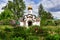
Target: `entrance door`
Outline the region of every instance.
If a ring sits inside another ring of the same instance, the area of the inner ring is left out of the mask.
[[[32,25],[32,21],[28,21],[28,26],[31,26]]]

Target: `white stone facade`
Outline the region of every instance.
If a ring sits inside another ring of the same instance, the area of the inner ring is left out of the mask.
[[[32,7],[28,7],[28,14],[23,16],[23,17],[19,19],[20,23],[20,26],[25,26],[26,27],[34,25],[36,25],[40,26],[40,18],[38,17],[35,16],[37,15],[33,15],[32,12]]]
[[[24,18],[20,20],[20,26],[24,26],[28,27],[29,26],[36,25],[40,26],[40,18],[36,18],[36,16],[35,15],[27,14],[29,15],[26,15],[23,17]]]

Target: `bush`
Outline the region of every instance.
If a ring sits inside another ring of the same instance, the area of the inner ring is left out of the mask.
[[[10,25],[15,26],[16,26],[16,21],[14,20],[10,20],[9,24],[10,22]]]
[[[49,27],[42,27],[36,26],[32,26],[27,29],[24,27],[20,27],[8,28],[6,27],[4,30],[0,31],[0,39],[5,40],[39,40],[39,36],[41,39],[41,37],[45,37],[45,40],[60,40],[60,35],[58,34],[60,30],[59,31],[60,28],[52,27],[53,26]],[[52,34],[53,34],[53,35],[52,36]]]
[[[14,29],[10,28],[5,27],[4,31],[7,32],[12,32],[13,30]]]
[[[16,21],[12,19],[5,19],[0,21],[0,25],[10,25],[15,26],[17,24],[15,23]]]
[[[37,26],[33,26],[28,29],[30,29],[30,33],[33,35],[44,36],[46,36],[48,34],[46,29],[42,27]]]
[[[35,36],[31,36],[27,37],[27,40],[39,40],[39,37]]]
[[[28,36],[26,32],[26,28],[22,27],[16,27],[15,26],[14,31],[13,37],[21,37],[25,39],[27,38],[25,37],[29,37]]]
[[[54,20],[46,20],[44,25],[47,26],[47,25],[54,26],[55,26],[55,24]]]
[[[14,38],[12,39],[14,40],[25,40],[21,37],[16,37]]]
[[[38,26],[34,25],[36,26],[31,26],[29,29],[29,30],[32,35],[36,35],[38,31],[39,27],[40,26]]]
[[[1,20],[3,21],[3,25],[9,25],[10,24],[8,19],[4,19],[6,20]]]
[[[5,36],[5,32],[1,31],[0,32],[0,39],[4,39],[6,35]]]
[[[0,31],[0,38],[3,40],[10,40],[11,39],[13,34],[13,30],[11,28],[7,28],[7,27],[2,31]]]
[[[45,40],[60,40],[60,35],[56,34],[52,35],[50,34],[46,36]]]

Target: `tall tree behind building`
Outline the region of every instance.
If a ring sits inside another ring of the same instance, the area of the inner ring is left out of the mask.
[[[39,17],[41,18],[41,25],[44,25],[45,21],[49,19],[53,19],[53,17],[51,13],[50,12],[46,12],[43,7],[41,3],[39,6],[38,13],[39,13]]]
[[[8,1],[8,3],[4,8],[4,9],[8,9],[14,14],[14,18],[18,18],[17,19],[21,17],[24,13],[25,7],[24,1],[22,0],[14,0],[12,1]]]

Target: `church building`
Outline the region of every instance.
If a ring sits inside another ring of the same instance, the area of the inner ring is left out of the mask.
[[[40,26],[40,18],[35,15],[32,14],[33,10],[32,6],[28,6],[28,10],[27,8],[28,12],[28,13],[29,14],[25,15],[19,19],[20,25],[21,26],[30,27],[28,26],[36,25]]]

